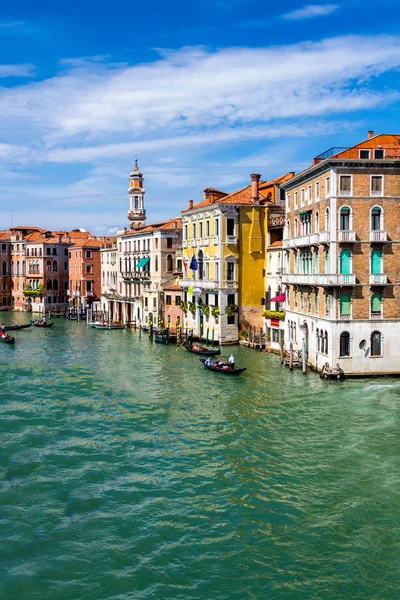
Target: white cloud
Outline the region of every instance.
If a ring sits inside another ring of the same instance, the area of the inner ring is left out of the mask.
[[[0,78],[9,77],[33,77],[35,68],[33,64],[21,64],[17,65],[11,64],[0,64]]]
[[[282,18],[289,20],[299,20],[312,18],[329,15],[335,11],[340,8],[338,4],[324,4],[320,5],[307,5],[302,8],[283,14]]]

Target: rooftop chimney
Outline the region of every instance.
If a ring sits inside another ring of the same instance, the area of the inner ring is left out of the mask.
[[[370,138],[374,137],[374,130],[369,130],[368,133],[368,139],[372,139]]]
[[[177,221],[174,221],[174,229],[177,229],[178,225]]]
[[[193,207],[193,200],[189,200],[189,209],[192,209]]]
[[[261,175],[259,174],[251,174],[252,186],[251,194],[252,200],[254,203],[258,203],[259,199],[259,182]]]

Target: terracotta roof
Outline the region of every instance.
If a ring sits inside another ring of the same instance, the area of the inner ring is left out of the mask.
[[[45,243],[56,244],[60,243],[59,240],[60,235],[52,232],[50,236],[45,236],[42,232],[36,231],[25,236],[24,239],[27,243]],[[67,243],[68,241],[66,236],[61,236],[61,243]],[[47,230],[46,231],[47,234]]]
[[[156,228],[158,230],[181,230],[182,228],[182,220],[179,216],[178,218],[175,218],[171,219],[161,226]]]
[[[0,234],[0,240],[4,240],[5,241],[10,240],[11,232],[9,231],[1,231]]]
[[[154,231],[161,230],[182,230],[182,220],[180,217],[176,217],[169,220],[152,224],[131,230],[127,231],[124,236],[140,235],[144,233],[150,233]],[[177,223],[177,227],[175,227],[174,223]]]
[[[218,204],[250,205],[253,204],[252,195],[252,184],[250,184],[239,190],[233,192],[213,201],[208,200],[204,200],[190,208],[181,211],[182,214],[190,211],[199,209]],[[259,181],[259,197],[260,201],[267,200],[267,198],[263,191],[274,185],[282,183],[293,177],[293,173],[287,173],[284,175],[268,181]]]
[[[177,284],[172,284],[174,285],[164,285],[163,288],[164,291],[180,291],[182,290],[181,286]]]
[[[274,242],[268,246],[269,248],[276,247],[282,247],[282,240],[278,240]]]
[[[39,227],[33,226],[16,226],[10,228],[11,231],[18,230],[30,230],[44,233],[45,232],[49,231],[48,229],[44,229]]]

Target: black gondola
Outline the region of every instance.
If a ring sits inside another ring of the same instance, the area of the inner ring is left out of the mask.
[[[228,375],[236,375],[240,374],[246,370],[246,368],[235,368],[233,369],[229,367],[228,368],[224,368],[218,367],[215,365],[205,365],[206,359],[199,358],[200,362],[201,361],[208,370]]]
[[[29,324],[17,325],[5,325],[1,328],[3,332],[4,331],[14,331],[23,329],[31,327],[32,325],[30,322]]]
[[[53,326],[53,323],[46,322],[40,321],[33,321],[32,324],[33,326],[38,327],[49,328]]]
[[[208,349],[208,348],[204,346],[198,345],[199,347],[198,349],[194,349],[193,346],[193,341],[189,337],[185,342],[184,346],[187,351],[193,353],[200,355],[210,356],[214,356],[222,354],[220,348],[216,349]]]
[[[12,336],[5,335],[1,335],[0,337],[0,341],[4,343],[10,344],[14,344],[15,342],[15,338]]]

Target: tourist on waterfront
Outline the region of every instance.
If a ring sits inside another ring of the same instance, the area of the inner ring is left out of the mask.
[[[229,358],[229,362],[231,369],[234,369],[235,367],[235,360],[233,355],[232,352]]]

